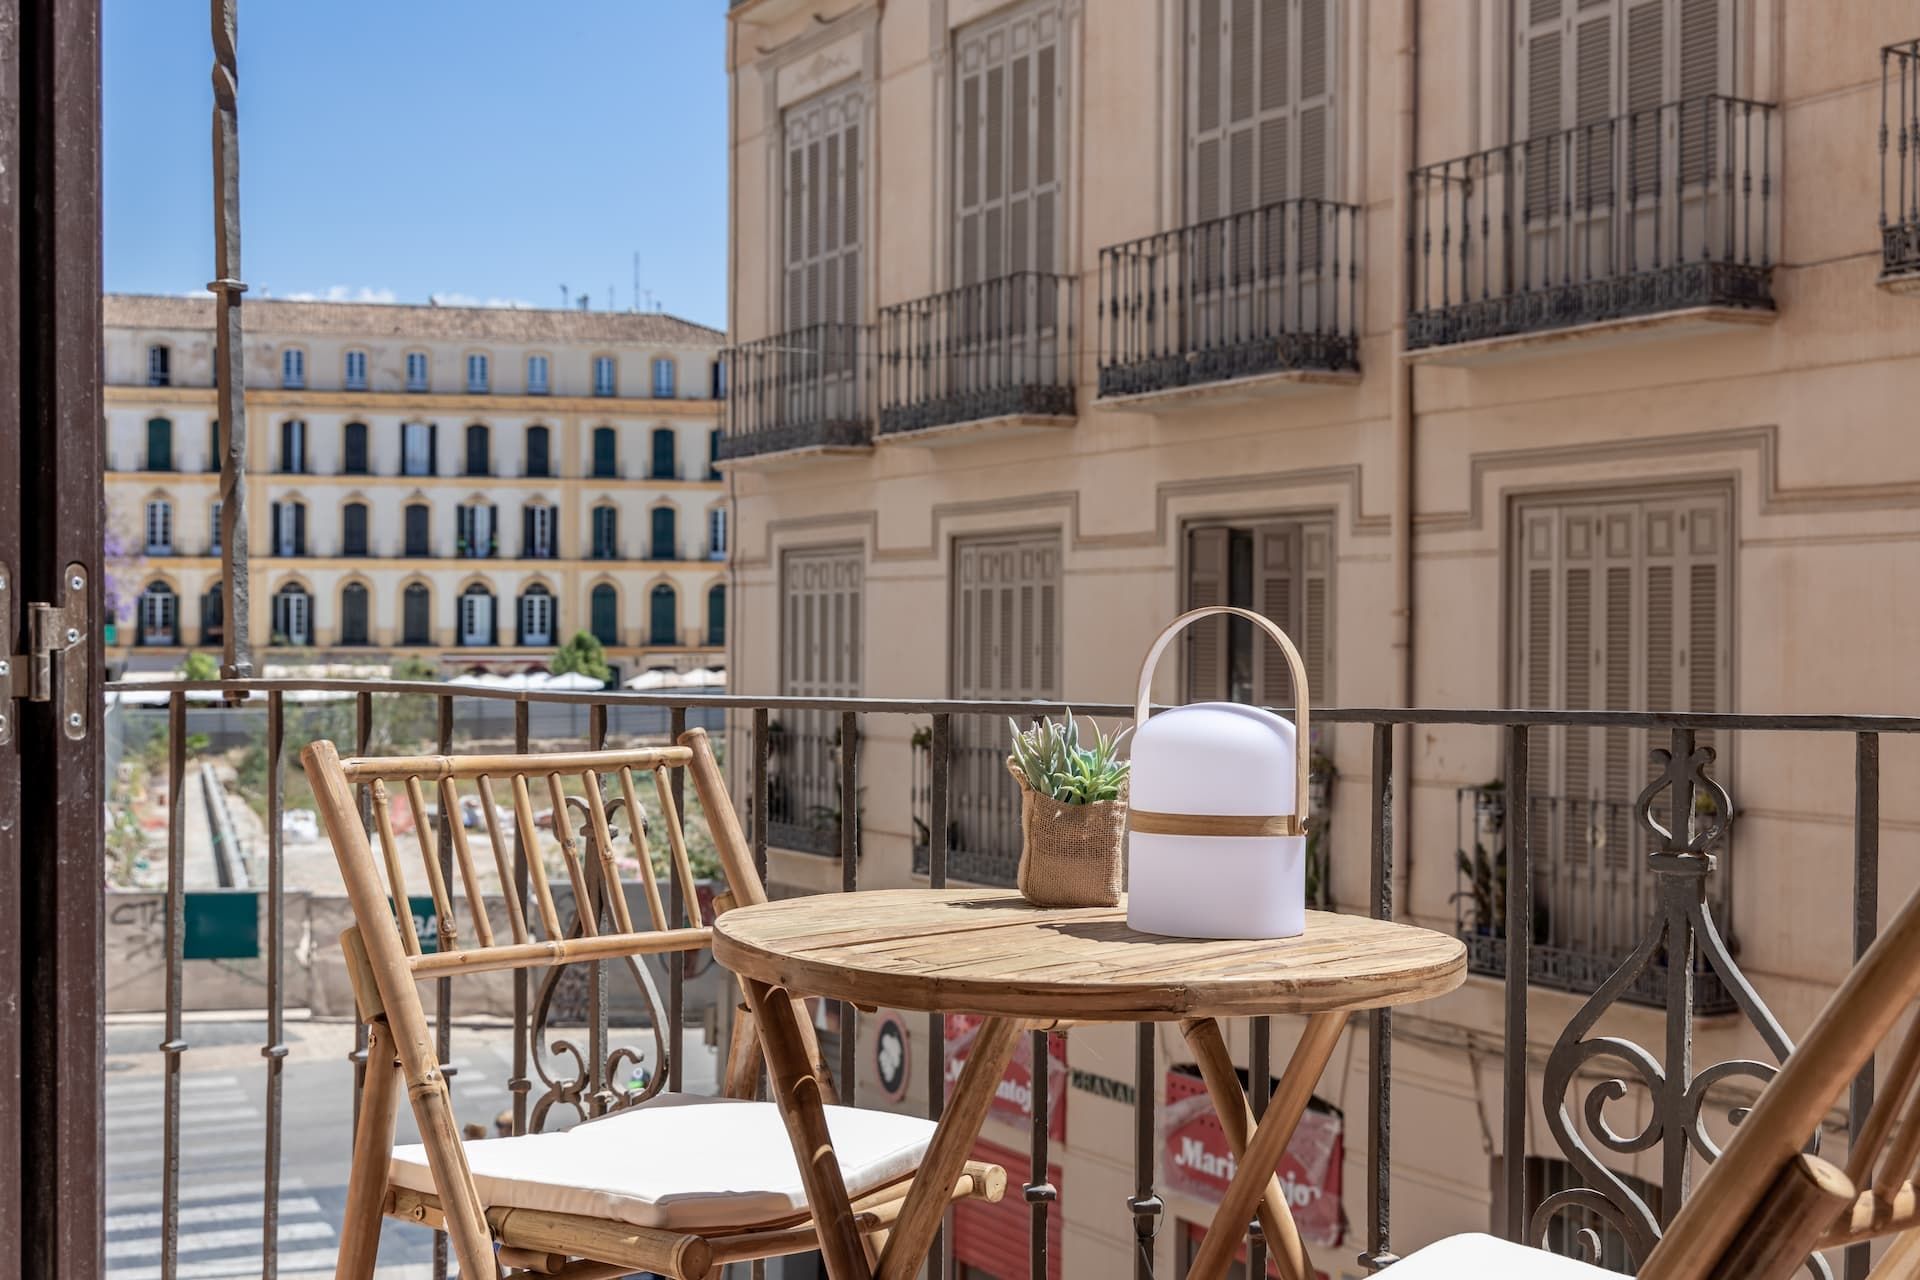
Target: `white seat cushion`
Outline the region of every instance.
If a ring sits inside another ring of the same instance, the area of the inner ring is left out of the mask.
[[[1394,1280],[1619,1280],[1618,1274],[1575,1260],[1478,1233],[1455,1235],[1421,1249],[1384,1272]]]
[[[785,1123],[773,1103],[664,1093],[649,1102],[561,1132],[468,1141],[464,1144],[480,1200],[488,1207],[535,1209],[688,1232],[795,1220],[807,1214],[806,1199]],[[935,1128],[931,1120],[893,1113],[829,1105],[826,1118],[850,1196],[857,1197],[911,1174],[919,1165]],[[392,1184],[415,1191],[436,1195],[423,1145],[397,1146],[389,1165]]]

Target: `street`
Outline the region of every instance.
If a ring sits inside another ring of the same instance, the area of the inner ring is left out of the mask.
[[[261,1275],[267,1065],[260,1052],[267,1027],[258,1017],[204,1015],[187,1021],[181,1078],[178,1278],[192,1280]],[[353,1118],[352,1024],[289,1018],[285,1031],[278,1275],[285,1280],[331,1277],[345,1197]],[[161,1280],[164,1087],[161,1023],[156,1017],[111,1018],[107,1030],[107,1268],[112,1280]],[[455,1025],[452,1036],[452,1095],[460,1123],[487,1125],[510,1106],[511,1029],[505,1025]],[[389,1220],[383,1232],[378,1276],[416,1280],[432,1275],[433,1232]],[[714,1091],[716,1056],[694,1028],[687,1033],[684,1087],[689,1093]],[[612,1043],[651,1047],[650,1033],[614,1029]],[[396,1142],[416,1141],[412,1117],[402,1105]],[[557,1107],[546,1127],[563,1128],[571,1114]]]

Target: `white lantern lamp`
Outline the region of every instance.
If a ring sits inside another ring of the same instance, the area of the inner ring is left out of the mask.
[[[1280,626],[1258,613],[1231,606],[1208,606],[1181,615],[1162,632],[1145,657],[1139,680],[1129,786],[1128,925],[1142,932],[1184,937],[1258,939],[1299,936],[1305,929],[1305,873],[1309,759],[1309,693],[1304,662]],[[1292,723],[1262,708],[1227,702],[1200,703],[1169,709],[1149,718],[1149,691],[1156,664],[1174,637],[1197,620],[1224,615],[1246,619],[1281,647],[1292,675],[1296,714]]]

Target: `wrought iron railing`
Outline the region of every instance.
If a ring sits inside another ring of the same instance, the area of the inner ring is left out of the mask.
[[[1073,277],[1024,270],[880,309],[877,331],[880,389],[879,430],[894,433],[1006,416],[1072,416],[1075,411],[1073,356]]]
[[[871,443],[871,329],[865,325],[824,323],[806,326],[730,348],[722,353],[728,383],[718,457],[723,460],[808,449],[863,447]]]
[[[786,849],[832,856],[840,853],[842,829],[840,780],[841,726],[828,712],[800,712],[770,722],[768,732],[767,838],[770,844]]]
[[[1564,1028],[1533,1028],[1527,982],[1504,982],[1503,1043],[1523,1047],[1551,1032],[1545,1099],[1529,1095],[1535,1065],[1524,1052],[1505,1054],[1497,1149],[1521,1154],[1544,1109],[1547,1135],[1581,1180],[1530,1206],[1524,1159],[1500,1163],[1501,1231],[1512,1239],[1579,1238],[1546,1229],[1563,1214],[1603,1213],[1617,1247],[1644,1258],[1661,1224],[1620,1166],[1632,1152],[1658,1150],[1671,1171],[1714,1147],[1703,1131],[1706,1109],[1743,1100],[1721,1091],[1730,1076],[1763,1083],[1775,1070],[1768,1061],[1692,1062],[1693,1021],[1702,1010],[1695,966],[1664,966],[1666,955],[1699,954],[1776,1062],[1792,1047],[1735,960],[1713,911],[1731,801],[1704,740],[1788,734],[1803,756],[1840,734],[1853,774],[1851,853],[1823,877],[1849,909],[1852,955],[1870,945],[1878,925],[1881,737],[1920,734],[1920,717],[1321,708],[1319,725],[1345,725],[1365,743],[1363,768],[1351,761],[1340,785],[1366,828],[1364,896],[1340,906],[1384,918],[1396,915],[1395,793],[1408,783],[1394,744],[1401,729],[1495,738],[1504,795],[1504,973],[1534,973],[1535,904],[1556,882],[1535,852],[1542,827],[1528,773],[1536,736],[1566,726],[1645,731],[1658,743],[1631,811],[1644,900],[1632,950]],[[839,812],[860,815],[841,826],[840,889],[860,888],[861,788],[863,721],[922,729],[925,881],[940,887],[955,873],[968,752],[984,752],[961,728],[1066,712],[1061,705],[1026,702],[519,692],[398,682],[259,681],[224,684],[110,684],[113,695],[164,701],[164,767],[170,794],[183,796],[189,756],[222,742],[222,724],[257,737],[259,804],[266,822],[260,1000],[264,1113],[258,1184],[218,1220],[230,1252],[253,1250],[268,1275],[280,1259],[282,1207],[334,1202],[324,1188],[289,1186],[281,1172],[288,1112],[283,1075],[289,1050],[284,822],[298,745],[323,730],[355,754],[394,752],[422,737],[441,753],[470,748],[481,738],[526,752],[536,733],[604,745],[611,734],[676,734],[690,724],[725,720],[737,803],[753,816],[751,850],[763,869],[771,836],[777,728],[804,715],[839,724]],[[549,1115],[594,1115],[612,1105],[635,1052],[611,1040],[608,979],[625,968],[588,965],[571,998],[522,971],[514,977],[508,1129],[522,1133]],[[157,1274],[176,1277],[182,1217],[182,1132],[197,1121],[183,1102],[183,1078],[213,1032],[184,1018],[186,806],[171,807],[155,962],[163,966],[164,1024],[157,1049],[129,1046],[124,1056],[155,1054],[161,1087],[140,1093],[133,1140],[157,1145],[158,1190],[116,1226],[123,1243],[135,1226],[168,1243]],[[1356,1020],[1365,1053],[1364,1141],[1364,1208],[1356,1246],[1369,1270],[1392,1263],[1392,1082],[1395,1014],[1379,1009]],[[1133,1275],[1151,1276],[1164,1207],[1156,1191],[1162,1062],[1152,1026],[1137,1029],[1132,1080],[1111,1081],[1107,1094],[1131,1108],[1135,1155],[1131,1193],[1111,1209],[1132,1219]],[[1664,1036],[1651,1049],[1593,1032],[1605,1014],[1653,973],[1663,985]],[[1029,1177],[1032,1276],[1048,1275],[1050,1132],[1037,1089]],[[668,966],[665,1026],[650,1066],[684,1086],[687,976]],[[841,1005],[834,1040],[843,1101],[859,1103],[858,1011]],[[1599,1115],[1631,1089],[1646,1095],[1645,1122],[1574,1130],[1569,1115]],[[1254,1018],[1248,1038],[1256,1096],[1274,1055],[1270,1022]],[[445,986],[436,999],[437,1046],[444,1064],[458,1057]],[[589,1023],[585,1051],[553,1034],[568,1003]],[[1863,1123],[1873,1090],[1870,1069],[1851,1093],[1849,1124]],[[926,1019],[931,1064],[945,1061],[945,1020]],[[1130,706],[1080,704],[1078,713],[1125,719]],[[1249,1275],[1264,1271],[1263,1241],[1249,1240]],[[937,1116],[944,1092],[933,1070],[927,1110]],[[1865,1276],[1866,1252],[1851,1252],[1847,1275]],[[222,706],[221,693],[252,693],[251,704]],[[345,699],[319,720],[315,700]],[[237,1073],[231,1054],[217,1057],[220,1073]]]
[[[1771,278],[1780,218],[1774,199],[1782,135],[1772,104],[1705,95],[1626,114],[1417,168],[1410,176],[1408,325],[1407,347],[1416,349],[1705,307],[1771,311]]]
[[[1285,372],[1349,373],[1358,371],[1358,208],[1315,198],[1287,200],[1104,248],[1101,252],[1098,308],[1101,396],[1123,396]]]
[[[1593,994],[1633,954],[1660,885],[1648,862],[1647,831],[1634,817],[1632,801],[1535,794],[1527,806],[1533,822],[1534,890],[1528,980],[1535,985],[1582,994]],[[1492,784],[1456,789],[1455,932],[1467,945],[1470,971],[1497,977],[1506,976],[1508,914],[1505,896],[1508,851],[1507,798],[1503,785]],[[1704,1015],[1737,1012],[1733,994],[1716,970],[1702,962],[1695,966],[1695,1012]],[[1730,932],[1733,871],[1729,863],[1709,882],[1706,908],[1735,951]],[[1662,956],[1620,997],[1627,1002],[1660,1006],[1666,1001],[1666,956]]]
[[[1884,47],[1881,54],[1882,86],[1878,147],[1880,154],[1882,276],[1893,277],[1920,273],[1920,38]]]

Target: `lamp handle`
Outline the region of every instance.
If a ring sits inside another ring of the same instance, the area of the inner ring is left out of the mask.
[[[1193,623],[1210,616],[1229,615],[1247,620],[1265,632],[1281,649],[1289,666],[1295,697],[1296,763],[1296,786],[1295,815],[1299,829],[1304,831],[1308,813],[1308,783],[1310,759],[1309,690],[1304,663],[1296,647],[1281,627],[1262,614],[1236,606],[1214,605],[1191,610],[1174,619],[1158,636],[1143,661],[1139,678],[1135,711],[1135,733],[1146,723],[1150,713],[1150,692],[1151,680],[1159,659],[1175,637]]]

